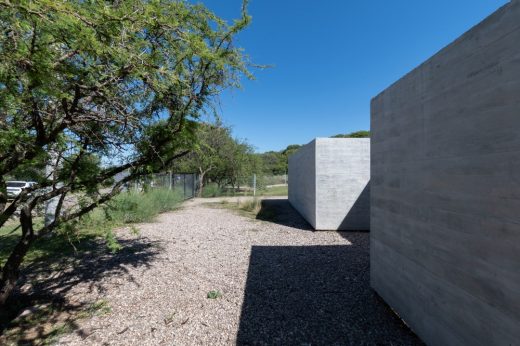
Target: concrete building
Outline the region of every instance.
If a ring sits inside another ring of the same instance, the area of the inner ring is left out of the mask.
[[[317,230],[370,230],[369,186],[370,172],[370,139],[340,138],[318,138],[303,147],[289,158],[289,200],[293,207]]]
[[[375,98],[372,102],[371,220],[371,282],[373,287],[428,345],[520,345],[520,1],[512,1]]]

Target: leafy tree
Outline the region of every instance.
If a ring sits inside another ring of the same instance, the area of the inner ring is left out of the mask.
[[[258,157],[262,160],[264,168],[264,173],[271,175],[281,175],[286,174],[286,169],[285,158],[282,152],[270,151],[265,153],[259,154]]]
[[[295,145],[290,145],[285,149],[281,151],[277,152],[273,151],[267,152],[259,155],[264,167],[264,171],[266,174],[279,175],[287,174],[288,170],[288,158],[302,146],[294,144]]]
[[[193,146],[197,121],[201,113],[212,107],[214,99],[223,88],[237,86],[242,75],[249,76],[243,53],[233,45],[233,37],[250,22],[244,6],[241,18],[230,26],[203,6],[172,0],[79,1],[29,0],[0,0],[0,211],[0,228],[19,210],[22,235],[1,270],[0,287],[0,304],[4,303],[15,287],[24,256],[35,241],[68,222],[72,222],[114,197],[126,183],[148,173],[160,170],[188,152]],[[35,167],[49,161],[50,155],[54,157],[54,173],[48,176],[39,172],[40,189],[36,194],[26,190],[9,203],[5,193],[5,179],[25,167]],[[59,199],[53,223],[37,228],[33,220],[33,210],[52,198]],[[66,209],[63,201],[70,193],[79,202]],[[112,184],[112,177],[125,171],[130,172],[120,181]]]
[[[339,134],[331,137],[334,138],[370,138],[370,131],[362,130],[360,131],[358,131],[347,134]]]
[[[261,167],[258,158],[254,153],[254,149],[246,140],[235,139],[228,142],[227,146],[224,148],[222,164],[220,174],[220,179],[224,180],[226,184],[232,185],[233,189],[238,188],[252,178],[253,174],[257,173]]]
[[[229,128],[224,127],[220,124],[215,125],[203,123],[196,130],[195,135],[197,139],[197,143],[191,152],[174,164],[173,170],[181,172],[197,172],[199,176],[199,183],[198,190],[199,196],[202,196],[204,185],[208,178],[208,174],[222,166],[225,159],[224,152],[226,148],[232,140]]]
[[[204,187],[208,181],[215,182],[221,187],[229,184],[234,187],[240,185],[245,177],[250,177],[260,169],[259,160],[254,153],[252,146],[245,141],[233,138],[231,134],[231,129],[219,123],[215,124],[202,123],[195,132],[197,139],[197,144],[191,152],[175,163],[172,167],[172,170],[186,172],[197,172],[199,175],[199,195],[202,196]]]

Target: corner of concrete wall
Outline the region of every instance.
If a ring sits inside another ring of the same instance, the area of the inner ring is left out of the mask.
[[[370,177],[370,138],[317,138],[316,146],[316,229],[321,230],[366,231],[370,230],[370,205],[369,201],[370,191],[369,185]]]
[[[316,228],[316,144],[316,140],[314,140],[302,147],[295,153],[289,157],[289,202],[307,221],[314,228]]]

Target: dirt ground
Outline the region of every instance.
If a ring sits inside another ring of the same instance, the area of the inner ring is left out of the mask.
[[[75,270],[68,273],[66,290],[58,283],[53,289],[62,291],[62,296],[70,305],[98,304],[89,316],[77,320],[55,341],[61,345],[362,345],[418,345],[420,341],[369,287],[369,233],[313,232],[310,227],[290,206],[285,198],[264,199],[256,219],[244,216],[230,208],[237,201],[230,198],[225,206],[218,203],[223,199],[197,199],[186,202],[181,209],[159,216],[155,223],[138,225],[139,235],[132,234],[129,229],[119,230],[118,236],[126,249],[116,256],[106,258],[93,256],[83,262],[82,274]]]

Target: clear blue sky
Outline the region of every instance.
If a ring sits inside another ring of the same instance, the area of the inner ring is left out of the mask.
[[[509,0],[439,0],[433,1],[411,0],[377,0],[373,1],[331,0],[316,1],[308,0],[251,0],[249,9],[254,21],[239,37],[238,41],[254,63],[274,65],[271,69],[254,71],[257,80],[244,82],[242,90],[227,92],[222,96],[221,114],[225,123],[232,126],[235,137],[245,138],[260,152],[283,149],[290,144],[304,144],[315,138],[370,128],[370,99],[380,92],[504,4]],[[240,15],[241,0],[202,0],[204,4],[221,17],[236,18]]]

